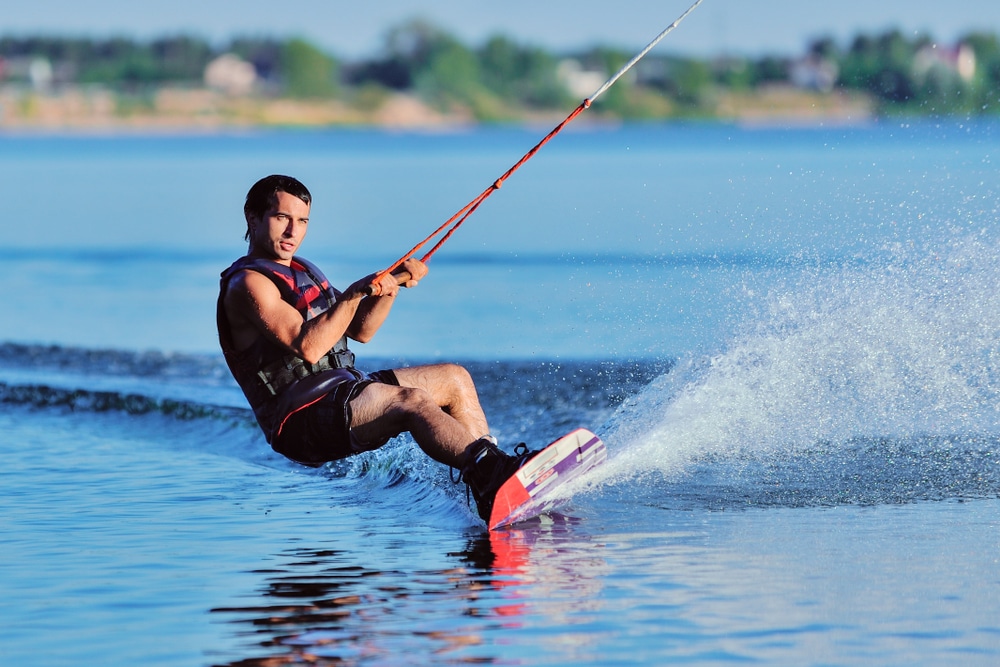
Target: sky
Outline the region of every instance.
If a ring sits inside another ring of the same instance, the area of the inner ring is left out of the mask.
[[[0,36],[39,34],[85,36],[125,36],[142,39],[176,33],[195,34],[220,43],[234,36],[304,37],[334,55],[349,59],[377,54],[389,28],[413,18],[424,18],[474,47],[492,35],[503,34],[519,43],[543,47],[554,52],[567,52],[597,44],[638,50],[682,13],[694,0],[505,0],[491,3],[466,0],[287,0],[277,3],[270,0],[150,0],[142,3],[135,0],[8,0],[0,17]],[[707,0],[657,49],[689,55],[731,55],[798,54],[818,36],[831,36],[844,42],[859,32],[878,32],[895,27],[907,33],[926,33],[945,45],[972,29],[1000,34],[1000,2],[996,0],[739,0]]]

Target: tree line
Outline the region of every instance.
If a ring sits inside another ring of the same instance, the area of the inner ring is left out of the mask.
[[[356,105],[373,104],[388,92],[405,91],[440,109],[462,107],[479,120],[501,120],[525,112],[563,109],[583,99],[573,81],[587,81],[584,75],[609,76],[634,54],[619,49],[599,46],[579,53],[557,54],[498,35],[473,48],[447,32],[423,21],[411,21],[389,30],[380,53],[357,62],[342,59],[303,39],[236,38],[220,46],[187,34],[144,41],[125,38],[0,37],[0,79],[9,84],[27,83],[30,74],[23,64],[38,59],[49,63],[51,86],[99,85],[123,94],[141,94],[162,86],[201,87],[206,66],[225,52],[251,63],[257,76],[256,94],[300,98],[337,98]],[[799,56],[693,58],[674,54],[649,54],[634,71],[601,98],[601,109],[626,119],[710,115],[714,99],[722,92],[751,92],[765,86],[796,86],[821,92],[850,91],[869,95],[880,113],[993,114],[1000,111],[1000,42],[995,34],[969,33],[956,45],[940,46],[929,35],[907,36],[893,29],[879,34],[860,34],[842,45],[832,38],[815,39]]]

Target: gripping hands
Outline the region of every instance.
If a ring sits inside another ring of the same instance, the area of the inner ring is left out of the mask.
[[[397,269],[377,280],[379,274],[372,274],[356,282],[348,288],[348,293],[355,292],[369,296],[395,296],[401,287],[411,288],[416,286],[419,282],[428,272],[426,264],[416,258],[411,258],[404,261]]]

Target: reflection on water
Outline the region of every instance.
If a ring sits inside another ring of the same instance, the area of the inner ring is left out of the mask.
[[[382,570],[360,564],[357,554],[346,551],[308,548],[289,549],[275,556],[276,566],[254,571],[263,581],[254,604],[211,609],[239,628],[238,634],[245,639],[247,656],[219,664],[244,667],[265,667],[294,664],[393,664],[399,661],[442,664],[530,664],[531,651],[520,657],[510,641],[500,640],[501,634],[530,624],[532,618],[545,617],[547,625],[580,623],[581,605],[594,605],[603,563],[590,557],[581,562],[581,554],[592,553],[577,543],[560,546],[560,540],[576,541],[568,530],[576,521],[562,515],[550,515],[526,524],[519,529],[472,536],[461,551],[444,555],[442,569]]]
[[[258,571],[264,578],[260,604],[231,608],[218,608],[211,611],[232,616],[232,622],[246,627],[242,631],[257,649],[258,656],[227,663],[232,665],[337,664],[355,664],[386,658],[400,651],[414,651],[423,655],[446,654],[462,647],[481,643],[481,639],[464,627],[447,627],[448,619],[460,618],[457,607],[468,616],[480,616],[477,606],[478,591],[489,585],[487,573],[460,569],[418,572],[382,571],[358,565],[350,555],[339,551],[295,549],[279,554],[277,568]],[[440,618],[441,627],[433,629],[415,628],[412,624],[436,607],[448,609]]]

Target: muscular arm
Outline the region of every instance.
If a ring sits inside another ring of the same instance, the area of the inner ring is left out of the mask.
[[[355,315],[346,331],[348,337],[361,343],[367,343],[372,339],[387,317],[392,307],[397,291],[377,297],[368,297],[361,300],[359,304]]]
[[[426,275],[428,270],[425,264],[415,259],[409,259],[398,269],[396,274],[386,276],[381,285],[381,296],[367,298],[362,301],[350,326],[347,330],[347,336],[362,343],[370,341],[388,316],[400,287],[414,287]],[[373,278],[369,276],[356,283],[349,290],[356,287],[362,290],[370,284]]]
[[[314,363],[328,351],[345,334],[362,343],[368,342],[382,325],[388,315],[400,286],[393,276],[386,276],[381,284],[381,297],[364,297],[363,290],[373,280],[370,276],[356,282],[340,295],[333,308],[306,322],[295,308],[282,299],[277,288],[270,279],[254,271],[246,270],[234,276],[230,283],[224,302],[225,311],[230,323],[234,345],[240,350],[250,346],[259,335],[263,335],[310,363]],[[413,267],[412,278],[406,284],[412,287],[426,272],[426,268],[421,264]]]
[[[233,341],[237,349],[246,349],[261,335],[278,344],[312,364],[329,350],[345,333],[356,313],[361,299],[361,294],[343,294],[334,307],[320,316],[306,322],[299,311],[282,299],[279,290],[269,278],[255,271],[247,270],[235,275],[230,281],[224,300],[225,311],[230,323]]]

